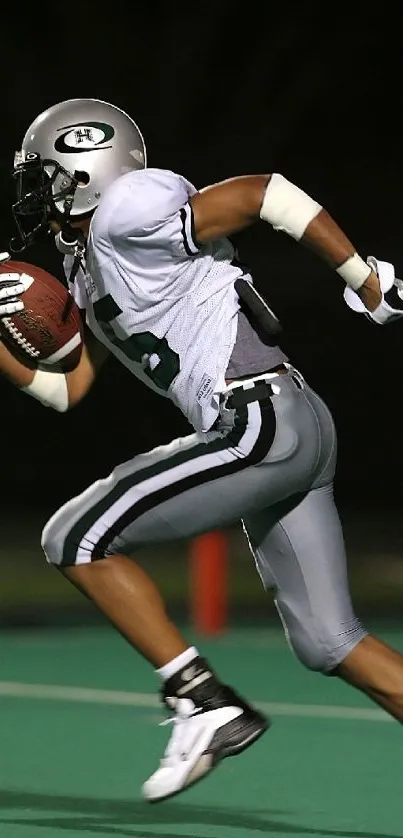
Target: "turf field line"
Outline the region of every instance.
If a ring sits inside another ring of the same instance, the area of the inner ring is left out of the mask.
[[[145,708],[160,708],[160,701],[157,694],[102,689],[70,686],[0,681],[0,697],[12,697],[16,698],[110,705],[115,705]],[[343,706],[287,703],[279,702],[265,702],[257,701],[253,703],[262,711],[278,716],[322,718],[378,722],[393,721],[390,717],[380,709],[374,708],[362,708]]]

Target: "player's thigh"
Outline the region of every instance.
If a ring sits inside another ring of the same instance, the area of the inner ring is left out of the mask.
[[[96,481],[81,493],[67,502],[55,512],[45,526],[42,535],[42,546],[49,561],[56,564],[64,564],[63,552],[68,538],[80,521],[82,530],[92,518],[92,512],[95,507],[105,526],[113,521],[114,513],[118,514],[119,503],[126,487],[132,487],[141,476],[142,483],[152,479],[157,467],[161,471],[174,461],[179,462],[191,456],[193,451],[200,445],[200,436],[196,433],[185,437],[179,438],[168,444],[157,447],[148,452],[139,454],[116,467],[108,477]]]
[[[180,466],[160,472],[157,463],[152,478],[140,482],[114,502],[106,497],[99,502],[93,504],[87,515],[82,515],[76,526],[69,528],[63,550],[68,565],[101,558],[118,553],[133,554],[142,547],[174,540],[188,539],[204,532],[228,527],[238,522],[248,513],[275,503],[290,492],[299,481],[300,475],[292,457],[288,463],[264,463],[242,467],[245,460],[234,457],[234,462],[229,465],[239,466],[235,472],[225,474],[228,463],[213,462],[211,468],[201,468],[198,462],[185,460]],[[207,452],[202,459],[209,458]]]
[[[292,381],[284,381],[278,399],[253,399],[235,411],[228,431],[194,435],[136,458],[115,470],[107,481],[100,481],[56,514],[44,530],[43,547],[51,563],[67,565],[87,563],[118,552],[130,554],[140,547],[168,540],[191,537],[200,532],[230,525],[254,510],[269,506],[315,479],[320,441],[317,419],[304,394]]]
[[[350,595],[344,541],[340,520],[334,501],[332,484],[328,484],[304,494],[295,495],[268,509],[245,516],[244,525],[260,576],[265,587],[273,590],[277,607],[292,646],[300,660],[311,669],[331,672],[364,636],[365,632],[354,613]]]
[[[275,424],[268,435],[262,425],[262,436],[257,454],[262,461],[255,462],[255,434],[250,433],[253,427],[247,424],[244,437],[253,454],[252,461],[246,451],[232,445],[232,437],[216,433],[200,437],[196,435],[163,447],[125,464],[114,471],[110,477],[95,484],[56,513],[46,526],[43,534],[42,545],[50,563],[66,566],[91,562],[116,553],[132,554],[143,546],[191,537],[202,532],[228,526],[238,521],[249,511],[275,503],[299,484],[307,469],[306,461],[287,449],[283,459],[279,457],[270,463],[269,453],[275,432]],[[301,451],[303,446],[295,446],[295,452]]]
[[[115,473],[108,479],[95,484],[81,495],[69,502],[50,519],[43,532],[42,545],[49,562],[60,565],[82,564],[118,553],[130,555],[143,547],[191,537],[204,532],[227,527],[239,521],[246,512],[276,501],[279,495],[287,491],[287,475],[275,468],[256,466],[247,467],[237,473],[219,477],[211,476],[208,469],[190,472],[192,461],[185,461],[181,465],[161,471],[164,461],[154,462],[144,475],[143,468],[117,480]],[[177,478],[183,468],[185,477]],[[133,484],[137,474],[139,478],[138,484]],[[212,468],[220,472],[221,465]]]

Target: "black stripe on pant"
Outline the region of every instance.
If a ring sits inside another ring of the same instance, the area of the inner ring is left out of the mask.
[[[142,515],[167,500],[197,486],[235,473],[260,462],[267,456],[273,442],[276,426],[275,413],[269,397],[259,402],[261,418],[261,425],[258,437],[250,453],[242,458],[235,457],[233,462],[220,464],[204,471],[198,471],[166,485],[142,498],[126,510],[105,533],[92,549],[91,560],[98,560],[104,558],[109,546],[115,537],[132,524]],[[79,545],[86,534],[110,507],[130,489],[148,479],[167,472],[177,466],[202,456],[238,446],[242,439],[248,426],[248,406],[244,405],[236,410],[234,427],[226,436],[207,443],[200,443],[190,450],[179,452],[166,459],[138,471],[121,479],[116,486],[75,524],[65,540],[61,565],[74,565]]]

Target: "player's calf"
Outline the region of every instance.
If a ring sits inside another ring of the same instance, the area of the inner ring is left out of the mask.
[[[202,657],[197,657],[166,681],[163,690],[163,701],[172,713],[173,730],[169,742],[159,766],[155,772],[143,785],[143,795],[152,803],[175,795],[199,780],[215,767],[220,760],[241,752],[258,739],[268,728],[270,724],[268,719],[249,705],[229,687],[220,683],[206,661]]]
[[[337,668],[334,673],[351,685],[366,693],[373,700],[401,723],[403,723],[403,655],[372,635],[368,635],[350,652]]]

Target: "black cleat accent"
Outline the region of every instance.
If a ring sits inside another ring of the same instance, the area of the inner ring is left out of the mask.
[[[187,666],[173,676],[165,683],[162,694],[164,703],[169,707],[168,697],[189,698],[201,713],[218,709],[225,706],[233,706],[241,708],[243,712],[239,717],[225,725],[217,731],[206,753],[214,754],[214,761],[240,752],[264,733],[271,725],[270,720],[263,714],[255,709],[248,703],[231,687],[220,682],[206,660],[199,656]]]

